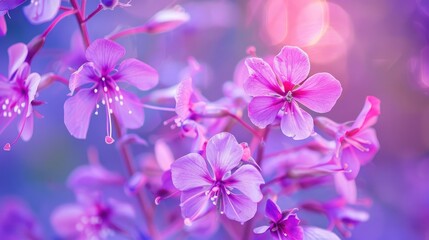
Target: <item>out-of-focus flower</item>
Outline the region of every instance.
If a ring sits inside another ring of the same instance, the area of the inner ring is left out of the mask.
[[[5,240],[11,240],[26,239],[39,240],[43,239],[40,227],[36,221],[32,213],[25,204],[19,199],[12,197],[11,198],[3,199],[0,204],[0,239]]]
[[[288,211],[281,211],[280,207],[270,199],[268,199],[266,204],[265,213],[266,217],[270,220],[270,225],[257,227],[253,231],[257,234],[262,234],[268,231],[271,235],[272,239],[283,240],[340,240],[335,234],[330,231],[323,229],[315,227],[300,227],[300,220],[296,213],[297,209],[293,209]]]
[[[115,67],[120,58],[124,56],[125,50],[122,46],[112,41],[104,39],[100,39],[93,42],[86,51],[86,57],[88,62],[84,64],[75,72],[71,75],[69,86],[72,95],[77,88],[87,84],[92,84],[91,88],[81,89],[72,97],[67,100],[64,105],[64,118],[65,124],[71,135],[77,138],[82,139],[86,138],[90,120],[94,108],[96,108],[95,115],[98,115],[100,106],[98,102],[105,106],[106,111],[107,133],[105,139],[106,143],[110,144],[114,141],[112,137],[112,115],[114,115],[122,127],[134,129],[142,126],[144,121],[144,115],[141,103],[137,96],[122,89],[117,84],[123,82],[136,87],[140,90],[147,90],[153,88],[158,82],[158,74],[155,69],[140,61],[132,58],[122,61],[118,67]]]
[[[313,119],[310,114],[300,108],[298,104],[299,103],[316,112],[323,113],[330,111],[341,94],[342,90],[340,82],[328,73],[318,73],[306,79],[309,73],[310,65],[307,54],[297,47],[293,47],[285,46],[274,59],[273,69],[267,62],[259,58],[250,58],[245,61],[250,74],[249,79],[245,82],[244,86],[246,93],[253,97],[249,105],[249,116],[252,122],[258,127],[263,128],[274,122],[279,112],[283,115],[281,118],[281,130],[287,137],[292,137],[296,140],[304,139],[311,135],[313,131]]]
[[[6,14],[6,11],[0,11],[0,37],[5,36],[7,32],[7,26],[4,15]]]
[[[78,167],[70,173],[67,183],[69,187],[78,192],[85,191],[100,191],[103,187],[108,186],[121,186],[124,184],[125,180],[121,175],[115,172],[110,171],[106,169],[102,166],[98,164],[91,164]]]
[[[33,24],[39,24],[47,22],[53,19],[57,14],[61,4],[61,0],[31,0],[29,5],[23,8],[24,13],[28,20]]]
[[[8,11],[13,9],[17,7],[26,1],[27,0],[2,0],[4,1],[0,1],[0,11]]]
[[[1,107],[0,124],[0,134],[17,116],[22,115],[22,116],[18,124],[19,133],[16,139],[11,143],[6,144],[3,149],[9,151],[14,143],[21,137],[24,141],[28,141],[31,137],[33,132],[33,117],[34,117],[32,105],[38,105],[33,101],[35,98],[37,89],[41,79],[40,75],[37,73],[31,73],[29,64],[25,62],[27,56],[28,50],[26,45],[22,43],[16,43],[8,49],[9,57],[9,72],[8,79],[0,75],[0,103]]]
[[[191,153],[175,161],[171,166],[172,178],[174,186],[182,192],[181,201],[182,214],[185,219],[185,224],[189,225],[195,220],[199,218],[216,206],[220,213],[235,221],[244,222],[252,218],[256,212],[257,204],[263,197],[259,186],[265,182],[260,173],[254,166],[247,164],[242,165],[243,149],[233,136],[234,135],[224,132],[214,136],[208,141],[206,151],[207,162],[201,155],[195,153]]]
[[[344,237],[350,237],[351,235],[350,229],[356,225],[369,219],[369,215],[367,212],[355,209],[349,206],[345,198],[339,198],[325,203],[315,202],[309,202],[302,205],[303,208],[308,210],[324,214],[328,218],[329,222],[328,229],[332,230],[335,226]]]
[[[170,8],[164,9],[158,12],[150,19],[146,22],[144,26],[147,32],[154,34],[170,31],[185,23],[189,21],[190,17],[188,13],[179,5],[175,5],[175,6]]]
[[[132,225],[135,214],[132,206],[126,203],[113,199],[108,199],[106,202],[97,196],[86,197],[86,196],[78,198],[78,203],[63,204],[55,209],[51,216],[51,224],[59,236],[69,239],[77,239],[81,240],[90,239],[104,239],[122,234],[131,234],[126,231],[127,225],[126,224]]]

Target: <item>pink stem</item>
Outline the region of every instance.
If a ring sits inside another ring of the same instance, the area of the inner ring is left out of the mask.
[[[41,36],[44,37],[46,37],[54,28],[58,23],[66,17],[70,15],[74,14],[78,11],[72,9],[72,10],[67,11],[61,14],[53,20],[51,24],[48,27],[42,34]]]
[[[145,104],[143,104],[143,106],[144,108],[156,110],[163,111],[175,112],[176,111],[175,108],[171,108],[163,107],[156,106]]]
[[[100,3],[97,8],[87,16],[85,20],[82,22],[87,22],[89,20],[103,9],[103,7]]]
[[[88,31],[84,22],[84,20],[82,14],[78,5],[77,0],[70,0],[70,2],[73,7],[77,12],[75,14],[76,18],[78,22],[82,37],[86,48],[90,45],[89,34],[88,36]]]
[[[64,6],[60,6],[60,8],[59,9],[63,11],[69,11],[74,9],[72,8],[66,7]]]

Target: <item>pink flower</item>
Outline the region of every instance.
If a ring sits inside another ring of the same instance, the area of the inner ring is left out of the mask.
[[[4,131],[7,126],[18,116],[22,116],[18,124],[19,134],[12,143],[8,143],[4,146],[4,150],[9,151],[12,145],[21,137],[24,141],[28,141],[31,137],[33,132],[33,105],[37,105],[39,103],[33,102],[36,96],[38,86],[41,80],[40,74],[35,73],[31,73],[30,67],[26,60],[28,52],[27,46],[22,43],[18,43],[8,48],[9,58],[9,72],[8,79],[0,75],[0,104],[1,108],[0,113],[0,133]]]
[[[297,47],[293,47],[285,46],[274,59],[273,68],[261,58],[250,58],[245,61],[248,68],[250,76],[243,86],[248,95],[253,96],[248,108],[250,120],[257,126],[263,128],[272,123],[280,112],[281,117],[281,130],[287,136],[298,140],[307,138],[313,131],[313,119],[310,114],[300,108],[299,103],[316,112],[323,113],[330,111],[341,94],[342,90],[340,82],[328,73],[318,73],[310,77],[306,80],[310,70],[310,64],[307,54]]]
[[[185,224],[189,225],[195,220],[203,216],[212,209],[215,205],[220,212],[235,221],[244,222],[252,218],[256,214],[257,203],[263,198],[260,188],[264,181],[260,173],[254,166],[247,164],[242,165],[243,149],[232,134],[224,132],[214,136],[208,141],[206,151],[206,160],[200,155],[195,153],[191,153],[175,161],[171,166],[172,178],[174,186],[182,192],[181,201],[182,214],[185,219]]]
[[[137,96],[120,88],[117,84],[123,82],[136,87],[140,90],[147,90],[153,88],[158,82],[158,75],[155,69],[144,63],[136,59],[127,59],[123,61],[116,67],[117,62],[124,56],[125,50],[122,46],[112,41],[104,39],[100,39],[93,42],[86,51],[87,62],[71,75],[69,86],[72,95],[76,89],[88,84],[92,84],[90,88],[81,89],[72,97],[67,100],[64,105],[64,122],[71,135],[83,140],[86,136],[91,116],[96,107],[94,115],[99,115],[100,101],[105,107],[106,111],[107,133],[105,140],[108,144],[113,143],[112,132],[112,115],[114,115],[122,127],[133,129],[141,127],[144,121],[144,116],[142,106]]]

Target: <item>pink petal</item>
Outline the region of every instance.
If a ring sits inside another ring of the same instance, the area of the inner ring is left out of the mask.
[[[74,204],[67,204],[59,207],[55,209],[51,216],[51,223],[55,231],[62,237],[70,238],[72,237],[76,237],[78,234],[76,227],[77,223],[81,222],[81,218],[85,213],[83,209],[80,205]]]
[[[266,204],[265,213],[266,217],[270,219],[271,221],[276,222],[277,222],[282,219],[282,214],[281,210],[277,204],[275,203],[270,199],[268,199]]]
[[[27,56],[28,52],[27,45],[26,45],[22,43],[17,43],[8,48],[9,61],[9,65],[8,69],[9,73],[8,77],[11,78],[11,77],[16,71],[24,62]]]
[[[346,199],[348,203],[355,203],[357,199],[357,193],[356,184],[354,180],[349,180],[348,181],[343,173],[336,173],[338,174],[334,174],[334,178],[336,190],[340,195]]]
[[[101,78],[98,75],[101,73],[98,73],[93,62],[88,62],[80,66],[78,70],[74,72],[73,73],[70,78],[69,84],[69,88],[72,94],[74,93],[75,89],[89,83],[96,83],[97,79]]]
[[[25,6],[23,9],[24,13],[29,21],[33,24],[39,24],[47,22],[53,19],[56,15],[59,9],[61,2],[61,0],[39,0],[37,1],[31,1],[29,5]]]
[[[98,165],[85,165],[77,168],[71,172],[68,178],[67,183],[68,186],[74,189],[87,189],[91,190],[99,189],[104,186],[110,186],[114,185],[119,186],[124,183],[124,178],[119,174],[115,172],[110,171]]]
[[[210,196],[205,194],[205,192],[207,189],[199,187],[200,188],[195,188],[188,190],[182,192],[181,199],[181,204],[182,216],[189,219],[191,222],[196,219],[202,216],[210,210],[213,206],[212,202],[208,200]]]
[[[304,51],[297,47],[285,46],[280,52],[274,59],[274,71],[280,80],[285,83],[296,85],[300,83],[305,80],[309,73],[310,69],[310,64],[308,56]]]
[[[5,36],[7,32],[7,25],[5,20],[4,13],[3,14],[0,10],[0,37]]]
[[[28,111],[26,116],[28,117],[32,112],[31,104],[30,103],[35,99],[35,95],[36,95],[38,87],[41,81],[41,78],[39,74],[35,73],[32,73],[26,78],[25,83],[26,88],[27,86],[28,92]]]
[[[285,101],[283,99],[275,97],[269,97],[262,96],[258,97],[254,97],[249,104],[248,111],[249,117],[253,124],[260,128],[264,128],[269,124],[273,123],[278,113],[283,106]]]
[[[212,168],[216,178],[221,178],[227,172],[238,165],[243,155],[243,150],[235,138],[231,133],[223,132],[216,135],[209,139],[206,149],[206,153],[207,159]]]
[[[253,229],[253,232],[256,234],[262,234],[266,232],[270,227],[271,226],[259,226],[261,227],[257,227]]]
[[[119,60],[121,58],[125,55],[125,48],[113,41],[105,39],[97,39],[87,48],[86,53],[86,57],[89,61],[93,62],[102,75],[108,75],[112,71]]]
[[[255,203],[250,199],[244,195],[230,194],[231,195],[223,194],[222,197],[223,202],[224,206],[225,215],[230,219],[243,223],[249,220],[255,216],[257,208],[257,203]]]
[[[122,90],[121,93],[123,97],[123,105],[120,104],[120,101],[113,101],[112,108],[114,114],[121,125],[129,129],[135,129],[141,127],[144,123],[144,114],[142,105],[138,97],[133,94],[127,92]]]
[[[122,62],[119,66],[117,74],[113,75],[114,79],[120,82],[125,82],[131,85],[136,87],[141,90],[148,90],[156,86],[158,82],[158,74],[156,70],[150,66],[143,62],[139,60],[131,58],[132,59],[127,59]]]
[[[190,113],[191,103],[190,103],[193,92],[192,84],[192,80],[191,78],[187,78],[183,80],[182,80],[177,87],[175,98],[176,103],[176,107],[175,107],[177,115],[183,120],[187,118],[189,118],[188,117]]]
[[[328,118],[324,117],[317,117],[314,119],[314,123],[315,125],[326,133],[333,138],[335,138],[338,134],[340,131],[342,127],[343,126],[339,124]]]
[[[330,111],[335,104],[337,100],[341,94],[342,90],[340,82],[336,79],[329,73],[317,73],[306,80],[297,90],[293,91],[293,97],[299,102],[310,109],[316,112],[323,113]]]
[[[260,189],[260,185],[265,183],[262,177],[260,172],[254,167],[250,165],[244,165],[233,173],[229,178],[224,180],[226,185],[233,188],[238,189],[242,193],[248,197],[254,202],[258,202],[262,200],[263,196]]]
[[[278,82],[274,73],[270,66],[263,59],[259,58],[248,58],[245,62],[248,69],[250,75],[248,79],[244,84],[244,88],[247,94],[251,96],[262,96],[283,95],[284,90],[282,85]]]
[[[92,89],[82,89],[76,94],[72,97],[66,100],[64,104],[64,122],[67,128],[71,135],[79,139],[85,139],[89,125],[91,116],[96,104],[98,99],[98,95],[93,92]]]
[[[133,206],[128,203],[129,202],[124,202],[114,199],[110,198],[108,201],[109,205],[112,210],[112,215],[109,217],[113,220],[120,221],[128,220],[132,220],[135,218],[136,214]]]
[[[203,186],[207,186],[211,185],[212,181],[207,165],[205,161],[202,156],[196,153],[191,153],[182,157],[177,160],[171,165],[172,179],[174,186],[179,190],[183,191]]]
[[[7,10],[5,11],[11,10],[17,7],[26,1],[24,0],[3,0],[1,1],[0,2],[0,11],[2,11]]]
[[[18,131],[20,131],[24,122],[24,118],[26,118],[24,128],[22,131],[21,135],[21,139],[24,141],[29,141],[31,138],[33,134],[34,122],[34,116],[33,116],[30,111],[30,115],[28,117],[24,116],[23,115],[23,119],[19,122],[18,127]]]
[[[379,115],[380,115],[380,100],[377,98],[372,96],[368,96],[366,99],[364,107],[355,121],[352,127],[352,129],[357,128],[361,129],[370,127],[376,123]]]
[[[159,140],[155,142],[154,150],[155,152],[157,162],[160,168],[164,171],[166,171],[170,169],[171,165],[174,161],[175,158],[174,158],[173,154],[168,146],[165,141],[161,140]]]
[[[304,239],[307,240],[340,240],[340,238],[334,233],[325,229],[323,229],[316,227],[305,227],[303,228],[304,232]]]
[[[341,156],[341,160],[342,164],[346,171],[344,174],[346,176],[347,180],[352,180],[356,178],[359,172],[360,168],[360,163],[358,157],[356,156],[357,152],[361,152],[353,147],[347,147],[342,151]]]
[[[301,140],[306,138],[310,136],[313,132],[313,120],[310,114],[300,108],[294,100],[292,103],[288,105],[284,115],[281,120],[281,129],[284,135],[291,137],[296,140]]]

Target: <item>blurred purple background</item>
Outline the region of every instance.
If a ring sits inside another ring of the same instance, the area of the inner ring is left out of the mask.
[[[178,83],[182,69],[186,67],[188,57],[193,56],[203,65],[203,71],[197,84],[210,101],[221,97],[223,82],[232,80],[236,64],[246,56],[246,47],[254,45],[258,56],[275,55],[283,45],[296,45],[308,52],[312,65],[311,73],[324,71],[329,72],[341,81],[344,91],[337,104],[327,116],[339,122],[353,120],[359,112],[367,95],[374,95],[381,99],[382,114],[376,127],[381,147],[375,159],[363,168],[357,180],[360,196],[373,198],[373,204],[369,211],[371,216],[369,221],[358,226],[350,239],[368,240],[373,239],[429,239],[429,22],[429,2],[422,0],[370,0],[350,1],[294,0],[196,1],[178,1],[191,16],[190,21],[174,31],[158,35],[138,35],[118,40],[127,48],[127,57],[137,57],[156,68],[160,74],[160,88]],[[39,99],[48,102],[38,109],[45,117],[41,119],[36,119],[34,135],[30,142],[19,142],[10,153],[0,151],[0,198],[13,195],[24,199],[40,222],[43,232],[50,240],[53,232],[48,219],[55,206],[74,200],[72,192],[65,186],[66,177],[76,166],[87,163],[86,149],[91,145],[97,147],[102,162],[107,168],[118,169],[125,174],[125,169],[115,148],[104,144],[104,119],[93,118],[87,140],[83,141],[75,139],[69,134],[63,123],[63,104],[69,89],[58,83],[41,93]],[[89,22],[90,38],[94,39],[108,35],[118,27],[139,26],[157,11],[170,5],[173,1],[159,0],[134,0],[132,8],[102,12]],[[32,69],[42,74],[63,71],[64,75],[70,74],[60,61],[65,51],[70,49],[70,40],[77,29],[75,18],[70,17],[59,24],[49,36],[46,45],[34,60]],[[7,74],[7,48],[15,42],[20,41],[26,43],[46,28],[48,24],[34,26],[27,22],[20,7],[10,12],[7,35],[0,39],[0,73]],[[146,109],[146,126],[136,131],[151,142],[150,133],[162,126],[160,122],[170,116]],[[15,123],[0,138],[2,144],[17,136]],[[136,153],[150,152],[151,148],[139,147],[134,149]],[[88,9],[96,8],[97,2],[93,0]]]

